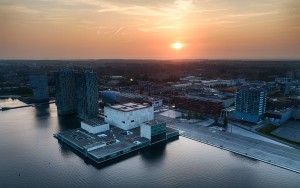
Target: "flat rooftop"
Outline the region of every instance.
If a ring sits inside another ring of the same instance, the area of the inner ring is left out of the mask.
[[[61,132],[59,135],[60,136],[72,143],[82,150],[84,150],[85,146],[91,145],[94,144],[103,144],[113,138],[114,137],[108,137],[105,139],[103,139],[94,135],[95,134],[91,134],[84,130],[80,128],[76,129],[74,129]]]
[[[164,121],[156,119],[153,119],[153,120],[142,123],[150,126],[156,126],[154,125],[165,123]]]
[[[140,136],[140,128],[131,129],[128,135],[128,132],[114,126],[110,126],[110,130],[96,134],[92,134],[80,128],[71,130],[64,131],[58,134],[59,136],[71,143],[81,150],[83,150],[97,146],[103,145],[104,146],[90,151],[88,153],[96,158],[101,158],[116,152],[124,150],[124,149],[133,147],[136,145],[135,140],[141,143],[145,143],[149,142],[149,140]]]
[[[150,107],[150,105],[146,103],[141,104],[137,103],[131,102],[130,103],[118,104],[110,106],[109,107],[114,109],[117,110],[127,112],[141,109]]]
[[[100,126],[101,125],[108,124],[106,123],[105,123],[103,118],[93,118],[91,119],[83,120],[82,122],[87,124],[93,127]]]

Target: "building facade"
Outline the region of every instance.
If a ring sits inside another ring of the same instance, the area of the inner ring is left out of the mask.
[[[59,72],[58,72],[56,76],[56,100],[57,110],[59,115],[68,115],[77,113],[76,89],[76,85],[75,76],[74,72],[70,70],[63,70]]]
[[[81,128],[85,130],[90,133],[95,134],[102,133],[100,132],[108,131],[110,127],[109,128],[109,124],[105,123],[104,122],[102,119],[96,118],[92,118],[94,119],[90,119],[82,121],[81,122]]]
[[[77,114],[81,119],[90,119],[96,117],[98,114],[98,99],[99,99],[97,78],[96,73],[92,71],[84,71],[76,72],[73,70],[63,70],[58,72],[56,76],[56,103],[59,115]]]
[[[97,76],[95,72],[91,71],[84,71],[86,72],[76,74],[76,86],[77,110],[78,116],[82,119],[87,119],[92,118],[97,116],[99,107],[98,104],[99,97],[97,80]]]
[[[154,111],[153,106],[146,104],[130,103],[126,103],[124,104],[120,104],[109,106],[105,106],[104,108],[104,112],[105,122],[120,128],[124,130],[127,130],[138,127],[141,123],[148,121],[150,121],[154,119]]]
[[[37,75],[31,75],[29,78],[30,85],[32,89],[33,94],[33,98],[35,102],[45,102],[49,101],[48,81],[48,79],[47,75],[39,74],[35,74]]]
[[[141,130],[140,128],[141,137],[144,137],[150,140],[152,144],[153,143],[156,143],[161,141],[165,141],[166,139],[166,124],[165,122],[161,122],[156,120],[152,120],[152,121],[145,122],[141,124]]]
[[[147,96],[133,93],[127,93],[115,91],[107,90],[101,92],[101,97],[103,101],[103,102],[112,104],[121,103],[135,102],[136,103],[147,103],[151,104],[154,108],[155,110],[161,108],[163,105],[163,100],[161,99],[160,98]]]
[[[186,110],[195,112],[199,113],[203,115],[216,116],[216,117],[220,115],[223,109],[225,108],[223,100],[220,100],[202,97],[195,96],[191,96],[185,95],[187,96],[178,96],[174,97],[174,101],[175,105],[177,108],[181,108]]]
[[[277,126],[281,125],[285,123],[290,119],[292,118],[294,111],[294,109],[292,108],[287,108],[285,109],[279,110],[275,110],[266,112],[265,116],[267,121],[271,124],[273,125],[277,125]]]
[[[236,112],[234,113],[234,117],[241,120],[254,123],[258,122],[265,112],[266,108],[266,100],[267,92],[265,88],[261,86],[245,86],[239,87],[236,93],[236,100],[235,104]]]

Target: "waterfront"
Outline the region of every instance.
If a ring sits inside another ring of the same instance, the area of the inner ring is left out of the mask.
[[[274,141],[272,142],[266,138],[262,140],[257,135],[257,138],[252,138],[228,132],[220,131],[213,127],[208,128],[206,127],[199,126],[196,124],[189,124],[185,122],[181,122],[181,120],[169,118],[158,115],[156,118],[160,119],[168,123],[172,127],[180,130],[182,136],[210,145],[248,157],[290,170],[296,172],[300,174],[300,150]]]
[[[156,186],[163,187],[297,187],[300,182],[300,175],[265,163],[250,159],[204,144],[181,137],[165,146],[162,146],[147,150],[128,158],[101,168],[97,168],[87,163],[76,154],[66,148],[61,146],[53,136],[53,134],[63,130],[79,127],[79,124],[74,117],[64,118],[57,118],[55,104],[50,104],[50,106],[32,107],[0,112],[0,151],[1,157],[0,164],[1,168],[0,173],[0,187],[97,187],[152,187]],[[0,104],[22,105],[20,101],[0,100]]]

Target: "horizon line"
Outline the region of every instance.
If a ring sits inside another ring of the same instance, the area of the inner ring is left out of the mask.
[[[0,57],[0,61],[93,61],[112,60],[130,60],[137,61],[135,60],[155,61],[300,61],[300,58],[273,58],[275,59],[269,58],[184,58],[180,59],[164,58],[48,58],[34,58],[30,59],[24,58],[5,58],[1,59]]]

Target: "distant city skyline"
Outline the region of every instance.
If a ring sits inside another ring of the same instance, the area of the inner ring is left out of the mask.
[[[41,1],[33,0],[0,0],[0,59],[300,59],[300,0],[179,0],[147,0],[143,1],[137,0],[45,0]]]

